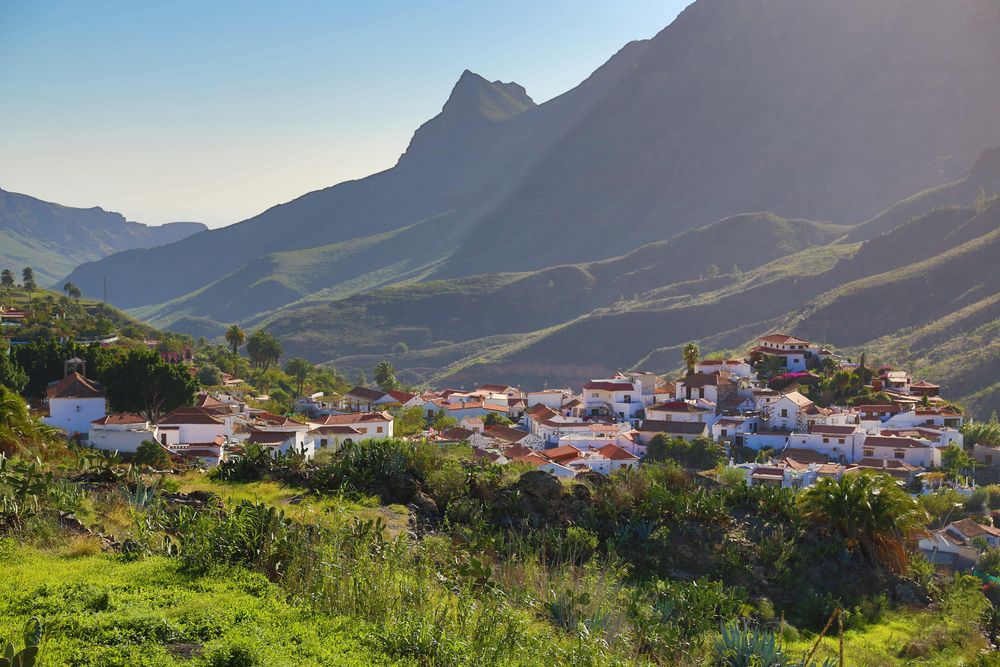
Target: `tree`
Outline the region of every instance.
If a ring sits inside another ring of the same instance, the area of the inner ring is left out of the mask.
[[[144,440],[137,448],[135,455],[133,457],[133,462],[140,465],[146,465],[158,470],[163,470],[170,467],[170,456],[166,449],[160,444],[152,440]]]
[[[952,443],[941,453],[941,467],[948,475],[952,479],[957,479],[970,473],[974,466],[974,461],[961,446]]]
[[[410,406],[412,407],[402,409],[395,418],[393,428],[394,434],[401,437],[411,435],[415,435],[423,431],[425,427],[425,421],[423,413],[423,408],[420,406]]]
[[[20,365],[14,360],[10,354],[0,350],[0,385],[4,386],[13,391],[19,393],[24,389],[28,382],[28,375]]]
[[[285,371],[295,381],[297,390],[297,397],[302,397],[304,384],[312,372],[313,368],[312,364],[302,357],[295,357],[286,362]]]
[[[31,416],[26,402],[12,390],[0,385],[0,454],[5,456],[22,455],[40,455],[51,445],[58,443],[60,439],[57,431]]]
[[[13,272],[8,268],[0,272],[0,283],[6,292],[10,292],[13,288],[15,284],[15,280]]]
[[[683,345],[682,352],[682,356],[687,370],[687,374],[690,375],[694,373],[695,366],[700,358],[700,348],[698,343],[692,341]]]
[[[358,374],[356,382],[356,386],[363,387],[367,387],[368,383],[368,379],[366,374],[364,370],[360,370]]]
[[[775,377],[783,373],[785,369],[784,361],[779,355],[765,355],[759,360],[755,366],[755,370],[760,380],[764,382],[768,382]]]
[[[220,385],[222,382],[222,375],[220,370],[215,365],[207,364],[199,368],[198,377],[199,382],[204,386],[208,387]]]
[[[225,334],[225,339],[229,345],[233,355],[236,355],[239,347],[243,345],[246,340],[246,336],[244,330],[236,324],[232,324]]]
[[[454,426],[459,422],[456,418],[447,415],[443,409],[437,412],[431,426],[437,431],[441,431]]]
[[[802,515],[824,533],[844,540],[849,548],[859,548],[864,556],[873,562],[879,562],[897,571],[906,571],[906,552],[903,547],[903,540],[926,525],[927,515],[916,501],[896,484],[892,478],[884,474],[852,473],[837,480],[825,477],[799,494],[798,503]]]
[[[381,360],[375,367],[373,373],[374,378],[378,386],[384,391],[389,391],[399,385],[395,375],[396,371],[392,364],[386,360]]]
[[[408,353],[409,349],[408,345],[404,342],[401,341],[396,343],[392,348],[393,354],[400,355]]]
[[[513,422],[505,415],[495,412],[489,412],[483,419],[484,425],[487,426],[499,425],[504,426],[513,426]]]
[[[68,296],[78,303],[82,296],[82,292],[77,286],[73,285],[69,291]]]
[[[156,352],[145,350],[133,350],[112,362],[102,375],[102,380],[109,403],[114,411],[139,413],[151,421],[155,421],[164,414],[178,407],[193,404],[198,382],[190,376],[185,365],[166,363]]]
[[[282,353],[282,349],[280,343],[274,336],[267,332],[263,331],[256,331],[247,338],[247,352],[253,366],[265,371],[273,364],[277,363]]]
[[[29,304],[32,299],[32,293],[37,287],[34,276],[32,267],[25,267],[22,271],[22,283],[23,287],[28,293]]]
[[[698,437],[689,442],[681,438],[671,438],[662,433],[655,435],[647,446],[646,457],[649,461],[660,462],[670,460],[685,468],[701,470],[706,470],[714,468],[724,459],[724,453],[720,445],[704,437]]]

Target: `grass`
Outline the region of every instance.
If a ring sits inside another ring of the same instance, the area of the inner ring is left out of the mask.
[[[951,667],[976,664],[978,654],[989,649],[982,637],[968,631],[968,627],[956,622],[944,619],[935,612],[919,610],[897,609],[884,614],[878,623],[856,630],[846,630],[844,634],[844,646],[845,664],[869,667],[898,667],[914,665],[925,667]],[[811,650],[816,640],[816,636],[803,634],[800,638],[785,642],[786,653],[793,656],[804,656]],[[831,637],[823,637],[815,657],[820,660],[838,657],[838,643],[834,626]]]
[[[347,522],[354,518],[365,520],[380,518],[385,522],[387,533],[392,537],[407,528],[409,511],[401,505],[380,507],[377,498],[363,498],[358,502],[335,496],[316,496],[305,493],[301,490],[270,481],[239,483],[214,480],[203,473],[192,471],[172,480],[177,483],[177,490],[186,494],[195,491],[209,492],[218,495],[227,506],[233,507],[243,501],[258,502],[281,509],[292,519],[299,522],[334,527]]]
[[[261,576],[236,569],[195,578],[179,573],[174,560],[158,557],[128,564],[107,555],[85,555],[69,558],[15,544],[12,540],[0,541],[0,638],[18,638],[25,622],[35,615],[45,624],[46,634],[40,665],[49,665],[324,665],[381,665],[393,662],[363,644],[365,625],[339,618],[312,614],[285,601],[278,589]]]

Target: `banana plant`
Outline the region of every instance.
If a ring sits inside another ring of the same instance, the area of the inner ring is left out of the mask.
[[[18,651],[12,643],[8,643],[0,660],[0,667],[34,667],[38,658],[42,636],[42,625],[37,618],[33,618],[26,624],[23,635],[24,648]]]

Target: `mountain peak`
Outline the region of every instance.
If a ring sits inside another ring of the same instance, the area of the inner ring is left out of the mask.
[[[528,95],[524,87],[514,82],[490,81],[466,68],[459,78],[442,110],[442,115],[466,117],[470,116],[483,118],[493,121],[500,121],[508,119],[537,105]]]

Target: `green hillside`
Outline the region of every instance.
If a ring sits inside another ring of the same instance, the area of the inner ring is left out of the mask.
[[[97,207],[86,209],[70,207],[43,201],[26,195],[0,190],[0,266],[9,266],[18,271],[27,266],[33,267],[39,284],[52,285],[81,265],[127,249],[152,247],[176,241],[205,229],[201,223],[178,222],[160,226],[150,226],[126,220],[121,214],[107,211]]]

